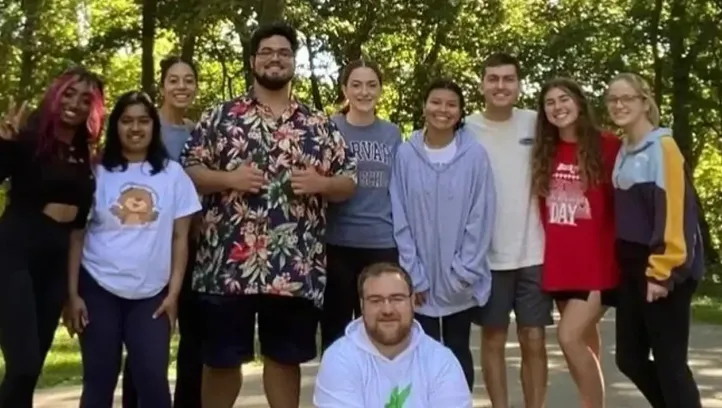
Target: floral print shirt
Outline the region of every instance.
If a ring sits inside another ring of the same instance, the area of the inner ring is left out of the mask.
[[[267,294],[307,298],[321,308],[326,280],[326,259],[324,242],[327,201],[319,195],[299,196],[293,193],[290,181],[292,170],[312,166],[324,176],[346,176],[356,181],[356,161],[334,123],[323,113],[312,111],[306,106],[295,101],[276,119],[270,108],[262,104],[250,94],[222,104],[204,113],[187,144],[181,157],[183,167],[200,166],[217,171],[230,171],[249,161],[265,173],[268,185],[257,194],[229,190],[205,196],[204,201],[202,230],[192,278],[194,290],[202,293],[226,295],[251,294]]]

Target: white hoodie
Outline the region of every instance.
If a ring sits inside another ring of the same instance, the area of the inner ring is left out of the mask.
[[[472,408],[472,398],[460,364],[450,350],[424,333],[419,323],[414,321],[411,332],[411,342],[406,350],[391,360],[381,354],[369,339],[362,320],[358,318],[347,326],[346,335],[331,345],[323,355],[316,381],[314,395],[314,407],[319,408]]]

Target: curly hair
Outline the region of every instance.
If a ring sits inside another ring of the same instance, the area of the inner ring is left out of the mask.
[[[603,178],[603,162],[601,142],[601,132],[596,123],[592,107],[580,86],[572,80],[567,78],[556,78],[546,82],[539,93],[538,102],[538,114],[532,154],[532,193],[543,197],[548,195],[551,176],[553,171],[553,164],[559,142],[559,129],[554,125],[550,123],[545,112],[545,100],[548,92],[553,89],[560,89],[570,96],[576,104],[579,110],[579,115],[575,123],[578,146],[577,152],[581,178],[585,189],[600,183]]]

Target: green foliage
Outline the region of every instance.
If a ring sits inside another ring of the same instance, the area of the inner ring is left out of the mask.
[[[109,106],[124,91],[139,88],[143,71],[140,63],[143,45],[153,44],[154,64],[151,78],[157,78],[159,60],[170,52],[195,58],[200,68],[200,93],[189,117],[196,119],[204,109],[245,92],[250,79],[248,38],[259,23],[276,19],[283,14],[298,28],[308,52],[301,52],[297,63],[300,73],[293,87],[297,97],[332,113],[341,96],[337,70],[350,60],[362,57],[377,60],[384,69],[384,91],[378,114],[399,124],[407,132],[421,125],[424,91],[429,82],[440,76],[452,78],[464,88],[470,111],[483,108],[483,99],[478,89],[483,59],[494,51],[508,51],[520,56],[524,78],[522,106],[534,106],[540,84],[554,76],[565,75],[581,81],[607,127],[601,96],[609,79],[620,70],[631,70],[647,76],[661,105],[663,123],[672,127],[683,152],[695,168],[716,248],[722,245],[720,182],[722,119],[722,62],[720,26],[722,3],[678,0],[482,0],[364,0],[300,0],[296,1],[228,0],[158,0],[153,42],[143,42],[143,4],[151,4],[150,0],[4,0],[0,20],[0,111],[5,108],[9,94],[37,102],[51,79],[70,64],[82,63],[102,74],[106,81]]]
[[[56,331],[53,344],[44,365],[43,371],[38,383],[38,388],[48,388],[57,386],[82,385],[82,361],[79,343],[77,338],[71,338],[63,327],[59,327]],[[175,378],[177,349],[179,339],[177,335],[173,335],[171,339],[169,375]],[[5,369],[5,362],[0,353],[0,378],[4,375]]]

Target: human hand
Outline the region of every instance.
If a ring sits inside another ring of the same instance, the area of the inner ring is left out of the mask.
[[[669,290],[663,286],[652,282],[647,282],[647,288],[646,299],[649,304],[659,299],[663,298],[667,296],[669,292]]]
[[[70,297],[67,307],[67,316],[64,316],[64,320],[67,319],[70,326],[68,329],[69,334],[82,334],[83,330],[89,323],[87,307],[83,299],[80,296],[76,295]]]
[[[266,183],[264,172],[256,167],[257,166],[249,161],[245,161],[238,168],[227,173],[227,184],[229,188],[242,192],[249,192],[255,194],[257,194]]]
[[[153,314],[153,318],[156,319],[160,317],[165,314],[169,320],[171,329],[171,333],[173,333],[175,329],[176,322],[177,316],[177,297],[173,295],[167,295],[161,304],[158,308]]]
[[[415,305],[418,307],[423,306],[426,302],[429,291],[430,290],[424,290],[426,291],[416,292],[415,295]]]
[[[72,309],[69,302],[63,305],[63,309],[61,315],[62,323],[66,330],[70,338],[74,337],[76,333],[73,326],[73,318]]]
[[[27,103],[24,101],[18,109],[15,103],[11,98],[9,105],[8,110],[0,120],[0,138],[7,140],[14,140],[25,118],[25,111],[27,107]]]
[[[320,194],[327,190],[329,178],[322,175],[312,166],[308,166],[304,169],[297,169],[292,172],[291,181],[291,187],[295,195],[309,195]]]

